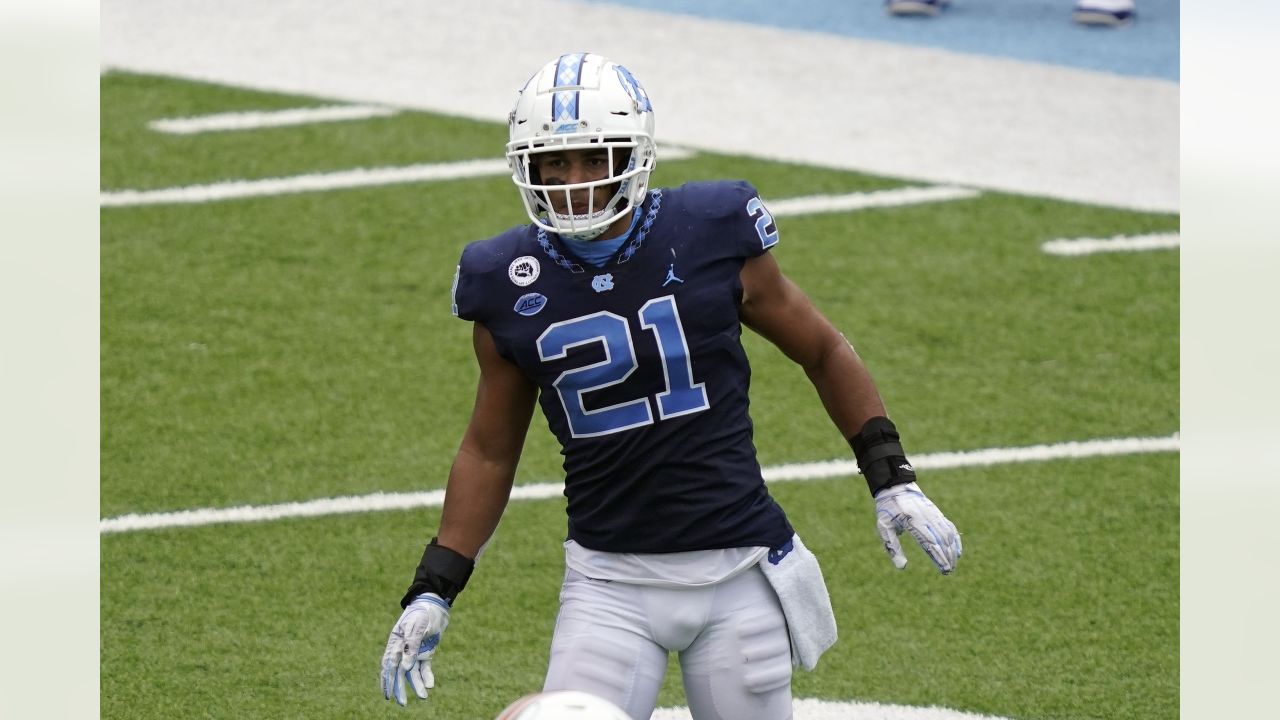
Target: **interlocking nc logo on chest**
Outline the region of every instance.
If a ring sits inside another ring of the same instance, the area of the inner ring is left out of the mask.
[[[613,277],[611,273],[605,273],[594,277],[591,284],[593,289],[598,293],[605,292],[614,288]]]

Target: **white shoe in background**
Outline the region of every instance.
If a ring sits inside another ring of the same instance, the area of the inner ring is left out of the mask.
[[[1073,20],[1078,23],[1094,26],[1118,26],[1128,24],[1134,18],[1134,0],[1077,0],[1073,16]]]
[[[936,16],[943,8],[949,4],[949,0],[885,0],[886,11],[890,14],[898,16]]]

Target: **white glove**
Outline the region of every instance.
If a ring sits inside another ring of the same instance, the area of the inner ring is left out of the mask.
[[[962,553],[962,545],[960,535],[956,528],[913,482],[887,488],[876,494],[877,524],[885,549],[896,568],[903,569],[907,563],[898,536],[905,531],[915,538],[925,552],[944,575],[953,571]]]
[[[431,659],[449,622],[449,605],[439,596],[433,593],[423,593],[407,606],[392,630],[381,662],[381,684],[385,699],[395,699],[400,706],[406,705],[405,677],[418,697],[425,700],[428,696],[428,689],[434,688],[434,677],[431,667]]]

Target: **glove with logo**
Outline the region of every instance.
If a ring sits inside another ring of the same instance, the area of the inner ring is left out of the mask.
[[[956,528],[924,494],[915,483],[915,469],[907,459],[894,423],[882,415],[868,419],[858,433],[848,439],[872,495],[876,502],[878,530],[890,559],[899,570],[908,564],[898,538],[905,531],[912,535],[943,574],[948,574],[954,570],[962,551],[960,536]]]
[[[908,564],[898,537],[905,531],[915,538],[925,552],[944,575],[953,572],[962,553],[962,545],[960,535],[956,528],[924,494],[915,482],[886,487],[875,496],[878,530],[890,559],[898,569],[902,569]]]
[[[428,690],[434,687],[434,677],[431,667],[431,661],[441,637],[449,622],[449,604],[436,593],[422,593],[407,605],[391,632],[381,663],[381,683],[384,697],[389,700],[393,698],[401,706],[406,705],[406,678],[418,697],[425,700],[428,696]]]

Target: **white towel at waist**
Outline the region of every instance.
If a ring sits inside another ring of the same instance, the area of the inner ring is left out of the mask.
[[[804,545],[797,534],[781,547],[769,551],[759,564],[778,597],[786,619],[791,643],[793,665],[812,671],[823,653],[837,641],[837,628],[828,593],[817,559]]]

